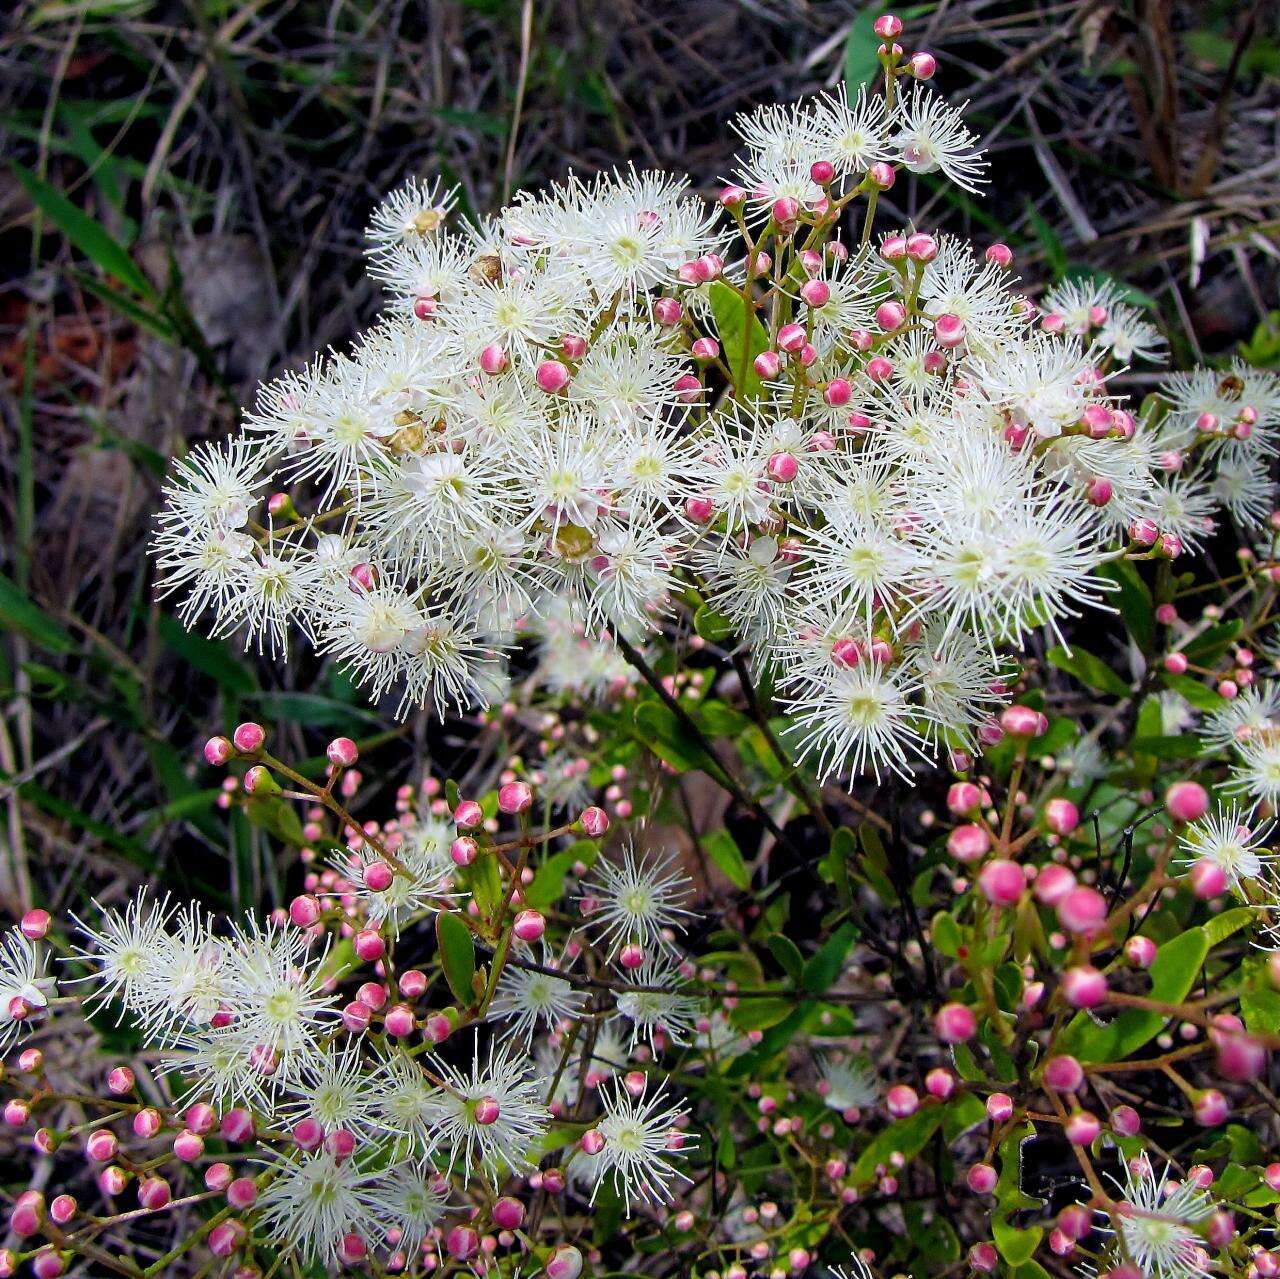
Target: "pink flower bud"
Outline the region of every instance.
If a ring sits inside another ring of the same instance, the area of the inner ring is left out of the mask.
[[[956,782],[949,788],[946,801],[948,810],[956,816],[968,815],[978,809],[983,801],[982,793],[978,786],[970,782]]]
[[[356,743],[348,737],[339,737],[332,740],[326,748],[326,755],[330,764],[337,768],[349,768],[357,762],[359,753]]]
[[[313,927],[320,919],[322,914],[322,908],[317,898],[310,895],[300,895],[291,901],[289,907],[289,918],[295,926],[305,929]]]
[[[890,1088],[886,1094],[885,1099],[886,1108],[891,1116],[895,1118],[905,1118],[915,1113],[919,1106],[919,1097],[915,1090],[908,1085],[900,1084]]]
[[[1061,988],[1065,999],[1072,1006],[1078,1008],[1090,1008],[1097,1007],[1105,1001],[1108,989],[1107,979],[1101,971],[1089,965],[1080,965],[1069,969],[1062,976]]]
[[[1111,501],[1113,494],[1113,486],[1108,479],[1095,476],[1090,479],[1086,485],[1084,495],[1087,502],[1094,506],[1101,507],[1106,505]]]
[[[98,1129],[91,1133],[87,1139],[85,1147],[88,1158],[95,1162],[106,1162],[114,1158],[118,1151],[118,1141],[115,1134],[105,1129]]]
[[[344,1028],[351,1034],[360,1034],[367,1030],[371,1021],[373,1009],[367,1004],[360,1000],[354,1000],[345,1005],[341,1015]]]
[[[776,483],[789,483],[793,481],[798,473],[798,462],[793,454],[786,452],[779,452],[770,456],[767,465],[767,472],[769,479]]]
[[[973,863],[981,860],[990,849],[991,844],[990,837],[984,827],[975,823],[960,826],[951,832],[947,841],[947,851],[961,863]]]
[[[1226,890],[1228,882],[1226,873],[1218,863],[1206,858],[1196,861],[1191,868],[1188,876],[1194,895],[1201,900],[1211,900],[1223,894]]]
[[[1200,1091],[1193,1097],[1193,1112],[1196,1122],[1203,1127],[1214,1127],[1224,1123],[1230,1114],[1230,1107],[1224,1095],[1216,1089],[1205,1089]]]
[[[692,344],[692,353],[697,360],[708,361],[714,360],[719,355],[720,349],[719,344],[714,338],[706,337],[700,337]]]
[[[501,1229],[513,1231],[519,1229],[523,1222],[525,1214],[524,1206],[520,1201],[508,1196],[500,1198],[494,1203],[491,1215],[495,1225]]]
[[[1155,942],[1147,936],[1135,935],[1127,939],[1124,946],[1124,954],[1127,961],[1135,967],[1147,969],[1155,959],[1157,950]]]
[[[821,279],[811,279],[801,286],[800,295],[804,302],[813,308],[818,309],[826,306],[830,299],[831,293],[829,285]]]
[[[461,836],[451,843],[450,855],[453,862],[460,867],[468,866],[474,862],[478,853],[478,846],[475,840],[468,836]]]
[[[1085,1076],[1083,1068],[1076,1058],[1069,1055],[1061,1054],[1049,1058],[1045,1064],[1043,1077],[1046,1087],[1058,1092],[1077,1092],[1083,1084]]]
[[[869,360],[864,370],[867,378],[873,382],[878,383],[888,380],[893,375],[893,363],[884,356],[876,356]]]
[[[1085,886],[1077,886],[1064,895],[1056,904],[1057,915],[1064,928],[1075,934],[1091,936],[1100,931],[1105,924],[1108,912],[1105,898],[1095,889]]]
[[[412,1010],[404,1005],[396,1005],[387,1011],[384,1020],[384,1026],[387,1033],[396,1038],[405,1038],[412,1034],[415,1027],[415,1019]]]
[[[610,821],[604,810],[594,805],[583,810],[579,818],[579,822],[585,834],[594,839],[601,838],[608,830],[610,826]]]
[[[562,391],[568,384],[571,379],[570,369],[559,360],[549,359],[539,363],[535,372],[535,379],[539,388],[548,394],[556,394]]]
[[[471,800],[462,800],[455,809],[453,815],[456,825],[463,829],[470,829],[480,826],[484,819],[484,814],[479,804]]]
[[[823,390],[823,399],[831,407],[839,408],[847,404],[851,398],[852,394],[851,384],[844,378],[836,378],[829,382]]]
[[[708,498],[702,497],[691,497],[686,500],[684,507],[685,513],[688,518],[698,524],[705,524],[711,521],[715,513],[714,503]]]
[[[1159,537],[1159,531],[1157,525],[1150,519],[1145,516],[1134,521],[1129,528],[1129,535],[1132,541],[1142,546],[1153,546]]]
[[[74,1196],[67,1194],[60,1194],[53,1199],[49,1206],[49,1216],[56,1224],[63,1225],[72,1220],[78,1211],[78,1203]]]
[[[828,186],[835,176],[835,167],[830,161],[820,160],[814,162],[810,168],[810,177],[817,184],[821,186]]]
[[[1077,806],[1070,800],[1063,798],[1055,798],[1046,803],[1044,811],[1045,823],[1049,830],[1061,836],[1070,835],[1079,825],[1079,812]]]
[[[874,33],[883,40],[894,40],[903,32],[903,23],[899,18],[891,14],[886,14],[877,18],[873,25]]]
[[[597,1155],[604,1148],[605,1140],[599,1130],[593,1128],[584,1133],[580,1140],[579,1145],[583,1152],[589,1156]]]
[[[1188,781],[1178,781],[1169,787],[1165,795],[1165,807],[1172,818],[1179,823],[1186,824],[1199,820],[1208,810],[1209,798],[1205,788],[1196,782]]]
[[[937,71],[937,62],[935,56],[925,51],[918,51],[912,55],[907,65],[908,72],[917,80],[930,80]]]
[[[1174,652],[1165,656],[1163,660],[1163,669],[1172,674],[1181,675],[1188,669],[1188,660],[1182,652]]]
[[[175,1139],[173,1145],[173,1151],[176,1158],[182,1162],[193,1162],[201,1157],[204,1153],[205,1145],[203,1138],[198,1134],[188,1129],[184,1129]]]
[[[766,350],[757,355],[753,362],[753,367],[757,375],[763,380],[771,380],[777,377],[781,369],[781,359],[776,351]]]
[[[939,1067],[935,1067],[928,1072],[925,1078],[925,1086],[930,1095],[940,1100],[947,1100],[954,1094],[956,1086],[955,1076],[947,1069]]]
[[[584,1264],[582,1255],[578,1248],[571,1245],[561,1245],[556,1247],[544,1268],[545,1279],[578,1279],[582,1273]],[[544,1190],[546,1187],[547,1174],[544,1174]],[[548,1172],[560,1172],[556,1168]]]
[[[525,942],[533,942],[542,937],[545,931],[546,923],[544,916],[537,910],[527,909],[517,913],[513,926],[513,931],[516,937]]]
[[[255,1122],[250,1112],[242,1108],[234,1108],[224,1114],[219,1128],[223,1139],[231,1143],[240,1144],[251,1142],[255,1136]]]
[[[379,893],[384,892],[390,887],[394,880],[394,871],[385,861],[377,860],[366,866],[363,872],[363,880],[366,887],[372,892]]]
[[[1085,1111],[1077,1111],[1069,1117],[1065,1126],[1065,1134],[1071,1143],[1078,1146],[1089,1146],[1101,1133],[1101,1122],[1092,1114]]]
[[[215,767],[225,765],[232,757],[234,753],[234,748],[231,742],[224,736],[216,736],[208,739],[203,747],[203,757],[208,764]]]
[[[1012,264],[1013,256],[1012,250],[1004,243],[996,242],[989,246],[985,252],[985,258],[987,262],[997,265],[1003,268],[1007,268]]]
[[[1027,739],[1043,736],[1048,727],[1047,719],[1042,713],[1024,705],[1014,705],[1005,709],[1000,717],[1001,728],[1010,736]]]
[[[424,1034],[430,1042],[437,1045],[445,1041],[452,1032],[452,1026],[448,1018],[443,1013],[434,1013],[427,1017],[424,1027]]]
[[[230,1219],[220,1223],[210,1231],[207,1241],[209,1249],[215,1257],[229,1257],[239,1249],[247,1235],[247,1228],[239,1220]]]
[[[998,1180],[998,1175],[995,1168],[987,1163],[978,1163],[970,1166],[966,1174],[966,1184],[971,1191],[976,1194],[990,1194],[994,1189]]]
[[[489,344],[480,353],[480,365],[483,372],[490,376],[498,376],[506,370],[509,364],[508,356],[503,348],[497,344]]]
[[[943,314],[934,321],[934,336],[939,346],[945,349],[951,349],[959,346],[966,340],[967,332],[965,324],[959,317],[949,314]]]
[[[356,955],[362,962],[372,963],[382,958],[385,951],[385,943],[380,933],[374,928],[360,930],[353,939],[353,947]]]
[[[531,788],[525,782],[510,782],[500,788],[498,794],[498,807],[503,813],[514,815],[527,811],[532,805],[533,797]]]
[[[978,877],[978,884],[984,895],[995,906],[1011,906],[1019,901],[1027,882],[1022,869],[1017,863],[1004,859],[994,859],[984,866]]]
[[[882,330],[889,332],[898,330],[905,324],[907,316],[906,308],[900,303],[896,301],[888,301],[879,305],[875,312],[875,321]]]
[[[137,1194],[140,1205],[144,1208],[151,1210],[157,1210],[166,1206],[169,1202],[172,1194],[170,1184],[163,1178],[152,1174],[143,1178],[138,1185]]]
[[[994,1092],[987,1099],[987,1118],[994,1124],[1003,1124],[1014,1112],[1014,1099],[1006,1092]]]
[[[772,207],[772,214],[774,221],[781,225],[785,225],[795,221],[799,214],[800,208],[799,203],[794,197],[784,196],[775,200]]]
[[[793,323],[782,326],[778,331],[777,338],[777,344],[780,349],[789,353],[798,352],[806,341],[804,325]]]
[[[726,208],[730,209],[740,207],[745,201],[747,197],[747,191],[739,185],[729,185],[722,188],[718,198],[721,204]]]
[[[136,1082],[133,1070],[126,1066],[117,1066],[108,1073],[107,1080],[107,1089],[115,1095],[124,1095],[132,1091]],[[149,1112],[154,1115],[156,1111]]]
[[[233,742],[237,750],[247,754],[257,752],[262,746],[265,740],[265,731],[262,726],[254,722],[247,722],[239,725],[233,733]]]
[[[501,1114],[501,1109],[498,1100],[491,1096],[486,1096],[475,1103],[474,1119],[477,1124],[484,1126],[489,1126],[497,1122]]]
[[[881,190],[891,189],[896,179],[896,171],[889,162],[880,161],[873,164],[868,171],[868,178],[873,186]]]
[[[892,234],[885,237],[879,248],[879,254],[885,261],[894,262],[900,261],[907,256],[907,238],[899,234]]]
[[[939,1009],[935,1017],[935,1031],[939,1039],[945,1044],[954,1044],[966,1041],[976,1033],[977,1025],[976,1018],[972,1010],[966,1005],[952,1002]]]
[[[144,1139],[149,1139],[157,1135],[161,1129],[163,1122],[161,1115],[156,1109],[148,1107],[135,1113],[132,1122],[132,1128],[135,1135]]]
[[[339,1261],[348,1266],[355,1266],[364,1260],[368,1252],[368,1245],[362,1236],[354,1232],[348,1232],[342,1236],[338,1246],[337,1253]]]
[[[619,952],[619,962],[626,969],[634,971],[643,965],[645,957],[643,948],[635,943],[626,943]]]

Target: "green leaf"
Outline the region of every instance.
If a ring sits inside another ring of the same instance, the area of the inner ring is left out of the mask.
[[[1011,1266],[1017,1267],[1029,1261],[1043,1237],[1043,1229],[1037,1226],[1026,1229],[1015,1229],[999,1216],[992,1220],[993,1238],[999,1252],[1006,1262]]]
[[[1180,760],[1196,758],[1203,748],[1198,738],[1190,735],[1168,736],[1164,735],[1144,736],[1136,736],[1131,743],[1131,749],[1134,755],[1148,755],[1163,760]]]
[[[179,340],[178,332],[167,319],[125,293],[114,288],[86,272],[73,270],[71,274],[79,286],[100,299],[130,321],[168,343],[177,344]]]
[[[892,1123],[878,1134],[858,1158],[852,1171],[852,1180],[860,1186],[875,1180],[877,1166],[888,1164],[894,1152],[899,1152],[908,1162],[917,1155],[943,1121],[944,1109],[940,1106],[926,1106],[910,1116]]]
[[[934,947],[943,954],[951,958],[957,958],[963,942],[959,927],[954,917],[946,911],[937,913],[932,921],[931,936]]]
[[[55,188],[15,161],[11,164],[15,175],[32,200],[69,241],[104,271],[140,295],[149,298],[155,298],[155,290],[125,249],[103,226],[75,205]]]
[[[1121,615],[1131,635],[1143,651],[1149,653],[1154,646],[1154,609],[1151,593],[1134,564],[1126,560],[1115,560],[1102,565],[1097,571],[1099,576],[1115,583],[1118,588],[1115,598]]]
[[[1047,653],[1047,659],[1051,665],[1072,675],[1079,681],[1092,689],[1119,697],[1126,697],[1130,692],[1130,684],[1099,658],[1078,646],[1069,651],[1064,646],[1056,646]]]
[[[653,754],[681,773],[709,767],[714,771],[718,771],[715,761],[710,761],[696,739],[691,735],[668,707],[654,700],[645,700],[637,705],[634,715],[635,735]]]
[[[986,1106],[974,1093],[965,1092],[948,1103],[943,1123],[943,1135],[949,1146],[960,1136],[987,1120]]]
[[[813,956],[805,963],[800,981],[803,988],[811,993],[820,994],[829,989],[842,972],[849,951],[859,935],[859,931],[852,923],[842,923]]]
[[[859,89],[871,86],[881,67],[878,52],[881,40],[874,30],[874,20],[885,11],[887,0],[877,0],[863,6],[853,18],[845,44],[843,63],[844,82],[851,97],[856,98]]]
[[[1273,1034],[1280,1023],[1280,991],[1265,989],[1242,991],[1240,998],[1241,1015],[1247,1030],[1254,1033]]]
[[[192,667],[213,679],[223,691],[236,696],[249,696],[258,690],[257,681],[250,667],[236,658],[225,642],[213,640],[186,630],[174,617],[161,615],[157,629],[167,645]]]
[[[534,878],[524,890],[525,904],[534,909],[545,910],[563,895],[565,878],[573,866],[580,861],[590,866],[599,856],[599,845],[593,840],[581,840],[550,856],[536,871]]]
[[[63,626],[32,601],[8,578],[0,576],[0,625],[3,629],[20,633],[37,646],[47,651],[60,654],[72,653],[76,647],[72,637]]]
[[[704,604],[697,608],[694,614],[694,627],[697,634],[710,643],[719,644],[733,637],[735,633],[735,623],[729,618]]]
[[[1250,907],[1240,907],[1223,912],[1214,917],[1201,927],[1211,948],[1252,923],[1258,918],[1256,910]]]
[[[742,999],[731,1015],[734,1026],[744,1031],[763,1030],[778,1024],[792,1014],[795,1008],[795,1000],[790,997],[780,995],[776,998],[758,998]]]
[[[779,964],[795,984],[799,985],[802,980],[804,968],[803,958],[798,948],[791,939],[780,933],[774,933],[767,940],[768,948]]]
[[[1211,712],[1219,710],[1226,705],[1226,700],[1216,690],[1185,674],[1177,675],[1162,671],[1161,677],[1165,686],[1179,694],[1194,707],[1202,711]]]
[[[1129,1007],[1105,1025],[1097,1023],[1087,1012],[1078,1013],[1064,1032],[1060,1051],[1074,1055],[1084,1062],[1118,1061],[1127,1058],[1160,1032],[1168,1019],[1164,1013]],[[1184,1000],[1196,981],[1209,949],[1209,938],[1204,929],[1196,927],[1181,933],[1159,948],[1150,969],[1151,987],[1150,998],[1161,1003],[1176,1004]]]
[[[705,836],[702,841],[703,849],[715,864],[736,888],[743,890],[749,889],[751,880],[750,873],[742,854],[736,842],[727,830],[718,829]]]
[[[440,912],[436,919],[436,934],[443,971],[451,991],[463,1007],[470,1007],[474,1002],[472,981],[476,971],[476,953],[471,930],[452,912]]]
[[[299,817],[290,803],[278,797],[255,795],[248,797],[245,806],[246,815],[254,825],[266,830],[282,842],[294,847],[302,847],[307,843]]]
[[[372,725],[382,725],[386,721],[366,707],[348,704],[320,694],[287,692],[274,692],[258,693],[251,687],[241,694],[252,698],[261,717],[314,727],[337,728],[348,726],[355,720]],[[240,675],[230,675],[239,686]],[[252,684],[252,672],[246,672]]]
[[[709,298],[726,364],[736,380],[745,368],[744,384],[735,388],[735,396],[739,399],[759,399],[762,392],[762,382],[753,367],[753,360],[768,347],[767,333],[753,311],[747,324],[747,307],[742,298],[736,291],[722,281],[715,281],[709,287]]]

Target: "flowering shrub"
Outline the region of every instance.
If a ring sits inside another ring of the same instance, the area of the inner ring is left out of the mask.
[[[979,191],[987,166],[961,116],[926,88],[935,60],[900,49],[898,19],[878,19],[885,91],[764,108],[736,124],[744,147],[736,177],[710,206],[662,174],[610,174],[522,197],[491,221],[450,232],[451,194],[412,182],[374,212],[369,257],[391,305],[359,344],[265,387],[243,436],[180,461],[155,536],[160,574],[186,617],[280,657],[298,632],[398,709],[453,714],[475,759],[455,782],[428,773],[399,790],[394,813],[364,807],[357,742],[337,737],[319,763],[281,758],[256,722],[207,743],[204,761],[226,774],[222,798],[287,848],[301,891],[270,917],[223,920],[148,894],[65,929],[32,911],[0,952],[5,1040],[34,1036],[7,1077],[5,1113],[66,1180],[17,1198],[0,1273],[232,1274],[749,1275],[1093,1274],[1118,1279],[1275,1274],[1280,1175],[1272,1052],[1280,1043],[1280,967],[1269,817],[1280,800],[1280,700],[1267,685],[1279,573],[1270,466],[1280,428],[1280,380],[1241,364],[1173,376],[1135,409],[1114,388],[1130,361],[1162,358],[1161,335],[1111,284],[1072,279],[1035,305],[1017,290],[1009,249],[877,226],[878,197],[907,171]],[[1182,564],[1226,539],[1239,556],[1232,574]],[[710,780],[729,806],[696,803],[693,773]],[[135,1064],[86,1067],[100,1047]]]

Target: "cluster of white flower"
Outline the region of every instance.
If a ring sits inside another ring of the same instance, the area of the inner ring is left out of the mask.
[[[686,1114],[632,1059],[636,1044],[683,1043],[700,1008],[679,968],[672,930],[685,916],[689,882],[667,864],[627,851],[618,864],[601,862],[583,897],[586,935],[620,966],[612,1016],[565,976],[546,950],[515,942],[489,1009],[497,1029],[480,1035],[461,1065],[451,1045],[426,1054],[411,1049],[389,1013],[384,1036],[362,1038],[375,1004],[341,1006],[337,988],[350,969],[327,945],[316,945],[323,928],[254,920],[222,933],[199,908],[177,909],[142,893],[123,910],[103,910],[71,960],[87,969],[85,1006],[111,1005],[132,1018],[165,1067],[185,1080],[180,1105],[205,1104],[224,1117],[238,1110],[250,1119],[246,1133],[283,1128],[293,1140],[267,1147],[260,1222],[266,1236],[320,1260],[335,1259],[351,1236],[411,1254],[471,1180],[493,1187],[537,1168],[556,1113],[595,1111],[566,1171],[592,1200],[607,1182],[625,1207],[669,1201],[679,1180]],[[0,949],[0,980],[6,1044],[47,1002],[50,989],[37,949],[15,928]],[[449,907],[436,895],[401,901],[373,920],[374,893],[362,893],[355,855],[330,886],[361,919],[382,923],[385,932]],[[407,821],[399,855],[417,846],[428,859],[441,830]],[[586,1020],[595,1028],[586,1041],[565,1040],[565,1029]],[[435,868],[432,891],[449,894],[454,885]],[[428,1039],[448,1038],[448,1024],[426,1026]],[[618,1033],[623,1019],[632,1024],[629,1039]]]
[[[181,614],[279,653],[296,627],[379,695],[398,688],[401,706],[463,707],[505,696],[504,654],[525,626],[544,637],[546,683],[579,691],[616,687],[627,669],[608,635],[651,636],[699,598],[728,622],[757,665],[772,667],[798,750],[824,774],[907,769],[940,747],[975,750],[1003,699],[1008,659],[1030,630],[1106,601],[1099,565],[1118,554],[1172,556],[1203,543],[1219,512],[1254,528],[1272,511],[1268,462],[1280,434],[1280,378],[1243,367],[1178,376],[1136,417],[1107,388],[1118,362],[1161,355],[1158,331],[1106,281],[1068,280],[1037,307],[1016,291],[1009,251],[911,231],[873,235],[874,204],[900,172],[933,172],[973,190],[986,166],[959,114],[917,80],[905,91],[892,75],[887,96],[840,95],[759,110],[736,124],[746,146],[734,182],[710,205],[659,173],[615,172],[520,196],[490,222],[448,231],[451,196],[412,181],[374,213],[370,267],[391,299],[384,319],[355,345],[265,386],[242,439],[197,449],[177,468],[155,542],[165,588],[186,593]],[[868,204],[860,241],[842,239],[842,216],[860,200]]]

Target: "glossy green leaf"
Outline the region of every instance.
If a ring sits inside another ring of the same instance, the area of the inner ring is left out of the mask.
[[[798,948],[793,941],[782,933],[775,933],[768,938],[767,944],[770,951],[779,964],[796,985],[801,983],[804,967],[804,960]]]
[[[440,912],[436,919],[436,933],[442,967],[450,989],[461,1005],[468,1007],[474,1003],[472,982],[476,971],[476,953],[472,933],[456,915],[450,912]]]
[[[1130,684],[1100,658],[1076,645],[1070,651],[1062,646],[1055,646],[1047,653],[1047,659],[1051,665],[1072,675],[1089,688],[1119,697],[1126,697],[1130,691]]]
[[[709,298],[726,364],[736,380],[741,376],[742,385],[736,387],[735,394],[738,399],[758,399],[762,392],[762,382],[753,367],[753,360],[768,347],[767,334],[758,317],[753,312],[747,322],[747,307],[742,298],[735,290],[720,280],[710,284]]]
[[[58,190],[15,161],[12,165],[13,172],[32,200],[67,239],[106,273],[141,296],[154,297],[156,291],[123,246],[98,222],[74,204]]]
[[[702,847],[708,856],[734,886],[742,890],[749,890],[751,877],[743,856],[736,842],[727,830],[718,829],[702,838]]]
[[[805,964],[799,982],[805,990],[817,994],[823,993],[833,985],[842,972],[849,952],[859,935],[859,931],[852,923],[842,923]]]

